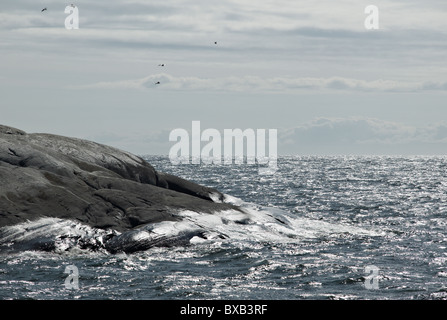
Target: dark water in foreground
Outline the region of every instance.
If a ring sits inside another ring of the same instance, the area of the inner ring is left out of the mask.
[[[278,160],[279,170],[272,176],[259,175],[256,167],[245,165],[222,166],[172,165],[165,157],[148,157],[149,161],[157,170],[174,174],[218,189],[227,194],[244,201],[256,224],[219,226],[230,236],[230,240],[219,239],[194,242],[187,246],[172,248],[156,248],[133,254],[112,254],[76,250],[60,253],[28,252],[0,254],[0,299],[447,299],[447,157],[283,157]],[[293,227],[287,232],[281,232],[281,223],[274,224],[262,219],[265,212],[285,214]],[[79,270],[78,289],[66,289],[65,284],[68,274],[64,273],[66,266],[74,266]]]

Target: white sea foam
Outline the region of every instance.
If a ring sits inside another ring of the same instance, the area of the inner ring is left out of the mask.
[[[82,236],[92,233],[92,229],[85,225],[69,220],[57,218],[45,217],[36,220],[30,221],[2,228],[2,237],[0,240],[3,243],[13,241],[25,241],[34,238],[38,236],[43,237],[51,237],[51,236],[63,234],[71,236]]]
[[[4,227],[0,229],[0,246],[9,247],[17,245],[26,249],[42,248],[46,246],[51,246],[56,251],[64,251],[75,247],[81,242],[86,246],[90,243],[91,246],[102,247],[104,238],[112,233],[119,234],[110,230],[104,230],[93,228],[87,225],[72,220],[48,217],[43,217],[32,221],[29,221],[10,226]]]
[[[380,236],[382,233],[349,225],[329,223],[324,221],[311,219],[298,216],[277,208],[259,206],[245,202],[240,199],[225,194],[225,202],[237,205],[242,208],[243,212],[236,210],[227,210],[218,212],[212,215],[186,210],[178,213],[179,216],[183,217],[183,221],[177,222],[173,222],[170,227],[175,228],[177,232],[190,230],[195,227],[204,231],[206,239],[225,238],[235,240],[265,241],[282,242],[295,242],[304,239],[315,238],[329,236],[351,235],[356,236]],[[153,232],[168,234],[173,232],[165,229],[166,225],[158,227],[154,225]],[[202,243],[204,240],[194,236],[191,243]]]
[[[118,245],[115,249],[119,252],[119,246],[128,247],[139,246],[146,247],[181,244],[188,242],[194,244],[223,239],[230,241],[289,242],[298,242],[304,239],[345,235],[362,236],[381,236],[380,232],[368,230],[349,225],[337,224],[302,217],[277,208],[260,206],[245,202],[235,197],[225,195],[225,202],[237,205],[243,210],[227,210],[210,214],[186,210],[176,213],[183,219],[179,221],[165,221],[146,225],[134,230],[120,234],[112,230],[103,230],[90,227],[79,222],[63,219],[46,217],[12,226],[2,228],[0,234],[0,245],[8,247],[13,244],[31,244],[35,246],[49,245],[54,246],[56,251],[64,251],[81,245],[99,248],[104,247],[106,236],[117,235],[117,239],[113,240]]]
[[[211,192],[210,194],[209,192],[209,196],[213,202],[220,203],[222,203],[221,197],[219,193],[215,192]]]

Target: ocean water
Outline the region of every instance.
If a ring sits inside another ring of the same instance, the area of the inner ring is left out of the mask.
[[[227,237],[192,238],[188,243],[173,247],[156,247],[130,254],[75,249],[52,252],[25,251],[0,253],[0,299],[250,299],[257,300],[322,299],[447,299],[447,157],[347,157],[279,157],[277,173],[270,175],[259,175],[257,166],[248,165],[172,165],[167,157],[147,156],[147,160],[158,170],[180,176],[198,183],[216,188],[227,195],[226,201],[236,203],[244,207],[250,219],[244,223],[235,212],[223,212],[212,217],[186,211],[182,214],[189,223],[199,225],[213,234],[223,234]],[[57,230],[72,227],[82,231],[79,226],[49,219],[44,228]],[[76,279],[77,287],[67,287],[67,279],[74,274],[65,271],[74,266],[77,272]],[[167,232],[186,226],[165,224],[156,227]]]

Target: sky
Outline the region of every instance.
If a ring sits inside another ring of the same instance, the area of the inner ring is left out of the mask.
[[[278,155],[444,155],[447,149],[447,2],[443,0],[339,0],[300,1],[270,0],[166,0],[157,2],[139,0],[75,1],[79,14],[79,29],[66,29],[64,8],[72,3],[53,0],[4,0],[0,9],[0,123],[30,132],[44,132],[87,139],[106,144],[140,155],[167,154],[175,142],[169,141],[169,133],[178,127],[191,131],[192,121],[200,121],[201,129],[278,129]],[[379,29],[365,29],[365,8],[372,4],[379,9]]]

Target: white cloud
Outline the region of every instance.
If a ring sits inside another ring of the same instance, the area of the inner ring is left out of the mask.
[[[324,78],[304,78],[282,77],[263,78],[256,76],[226,77],[216,78],[201,78],[193,76],[187,77],[179,77],[164,73],[151,75],[140,79],[134,79],[110,82],[101,82],[78,87],[77,88],[127,89],[151,89],[158,88],[162,90],[207,90],[239,92],[286,93],[308,91],[319,91],[332,92],[336,91],[365,92],[409,92],[432,91],[447,91],[447,82],[402,82],[382,79],[370,81],[338,77]]]
[[[445,154],[447,150],[447,123],[441,123],[419,126],[406,125],[402,123],[382,120],[374,118],[318,118],[308,123],[289,129],[280,131],[278,143],[283,152],[298,153],[305,151],[309,153],[335,153],[344,154],[348,153],[393,154]]]
[[[447,44],[445,38],[447,27],[445,0],[415,0],[377,1],[380,11],[380,31],[364,30],[364,8],[371,3],[367,0],[311,1],[269,0],[167,0],[156,2],[142,0],[76,1],[80,14],[80,30],[65,30],[65,4],[57,0],[46,0],[44,5],[31,0],[16,0],[3,2],[0,17],[0,69],[2,73],[0,94],[5,102],[2,114],[4,121],[17,124],[34,121],[44,128],[61,127],[61,133],[66,129],[67,114],[73,114],[78,122],[71,121],[81,135],[87,126],[83,118],[78,118],[78,106],[89,106],[90,135],[121,121],[133,129],[136,119],[130,119],[128,108],[143,105],[136,117],[141,126],[145,126],[142,114],[153,118],[152,109],[147,107],[149,96],[155,107],[163,104],[164,108],[155,108],[158,127],[170,127],[193,117],[210,117],[224,110],[232,115],[216,119],[213,125],[236,125],[291,127],[296,119],[303,121],[319,116],[333,116],[362,115],[387,119],[401,119],[395,110],[405,111],[410,104],[414,122],[422,123],[422,118],[441,118],[445,113],[443,106],[447,89]],[[386,124],[368,119],[362,121],[344,120],[308,124],[306,128],[298,126],[288,138],[291,148],[296,141],[308,141],[309,153],[315,138],[339,145],[342,140],[355,145],[404,143],[411,137],[415,143],[423,143],[422,137],[440,144],[446,127],[403,127],[398,124]],[[116,142],[121,146],[128,145],[140,150],[150,150],[148,141],[138,143],[140,132]],[[198,110],[198,105],[209,107],[207,114]],[[232,119],[234,112],[240,113],[238,119]],[[168,67],[160,68],[157,63],[166,63]],[[252,119],[253,109],[258,113],[256,119]],[[36,115],[24,120],[23,114]],[[48,6],[48,11],[40,13],[43,6]],[[367,100],[360,109],[361,99]]]
[[[358,117],[350,118],[317,118],[307,123],[288,129],[278,129],[278,154],[283,155],[289,154],[296,155],[329,155],[333,154],[344,155],[352,154],[387,155],[438,155],[447,153],[447,123],[436,123],[423,126],[417,126],[374,118]],[[111,131],[84,137],[101,143],[105,143],[138,154],[167,155],[174,142],[169,141],[169,129],[141,133],[122,131]]]
[[[240,0],[207,1],[203,0],[170,0],[154,3],[132,0],[95,2],[80,0],[76,3],[80,10],[80,29],[75,32],[67,31],[64,26],[64,5],[54,0],[45,1],[49,10],[42,14],[34,2],[27,0],[18,0],[7,4],[4,12],[0,13],[0,42],[5,45],[0,50],[17,51],[59,59],[62,54],[70,55],[74,64],[78,52],[107,58],[112,55],[124,59],[144,61],[141,57],[158,57],[183,62],[182,67],[195,63],[201,72],[212,64],[220,72],[230,76],[247,76],[258,70],[272,79],[273,87],[280,81],[285,87],[299,88],[303,86],[370,90],[382,86],[384,90],[402,90],[401,86],[390,83],[373,83],[370,79],[419,79],[427,81],[445,81],[446,68],[444,63],[447,47],[444,41],[447,23],[442,14],[445,7],[441,2],[433,0],[416,6],[414,1],[379,4],[383,29],[376,32],[368,32],[364,29],[363,22],[365,18],[364,9],[368,2],[360,3],[354,0],[293,2],[288,0]],[[366,83],[346,81],[350,78],[370,80]],[[219,51],[211,45],[215,40],[219,41]],[[326,83],[318,84],[320,76],[326,79]],[[197,78],[195,82],[201,81],[197,74],[192,74]],[[122,70],[123,76],[128,77],[126,70]],[[89,61],[85,59],[82,64],[87,65]],[[231,79],[229,85],[238,79]]]

